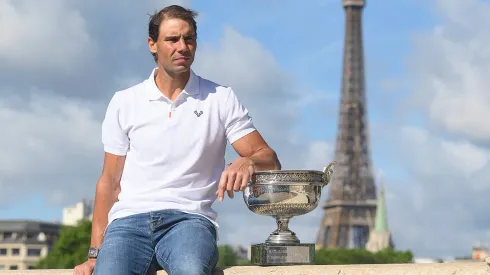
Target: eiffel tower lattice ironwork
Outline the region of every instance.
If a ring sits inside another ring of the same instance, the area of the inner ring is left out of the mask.
[[[363,46],[362,37],[362,14],[365,4],[365,0],[344,0],[343,5],[345,13],[345,32],[342,85],[335,154],[336,165],[334,174],[328,188],[327,200],[323,207],[324,215],[318,232],[316,244],[317,248],[328,247],[360,248],[364,249],[369,238],[369,233],[373,226],[376,210],[376,190],[371,163],[366,105]]]

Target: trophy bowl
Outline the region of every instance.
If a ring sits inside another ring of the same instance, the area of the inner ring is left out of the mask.
[[[321,189],[329,183],[332,175],[335,162],[332,162],[321,171],[309,170],[278,170],[258,171],[253,174],[250,182],[243,192],[243,198],[249,210],[260,215],[270,216],[276,219],[277,229],[271,233],[265,243],[277,244],[300,243],[294,232],[289,229],[288,225],[291,218],[309,213],[317,207],[321,198]]]

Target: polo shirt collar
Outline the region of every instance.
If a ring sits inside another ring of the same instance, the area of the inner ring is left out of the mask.
[[[161,92],[157,86],[155,80],[155,73],[158,69],[159,68],[154,68],[151,73],[148,79],[147,78],[148,98],[150,100],[157,100],[163,97],[165,97]],[[190,71],[190,75],[189,79],[184,88],[182,91],[183,94],[190,95],[195,95],[199,94],[199,92],[198,81],[197,76],[191,68]]]

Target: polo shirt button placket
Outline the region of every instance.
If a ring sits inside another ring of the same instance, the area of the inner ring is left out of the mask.
[[[169,109],[169,118],[173,117],[172,116],[172,114],[175,110],[178,100],[177,98],[174,102],[170,102]]]
[[[170,102],[169,111],[169,118],[171,118],[172,113],[176,111],[175,110],[178,105],[181,100],[182,102],[182,99],[183,95],[181,94],[172,102],[173,101],[168,101]]]

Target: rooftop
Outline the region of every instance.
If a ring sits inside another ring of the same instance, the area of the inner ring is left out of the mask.
[[[0,232],[19,232],[34,233],[38,232],[53,233],[58,233],[62,225],[61,224],[42,221],[28,220],[0,220]]]

